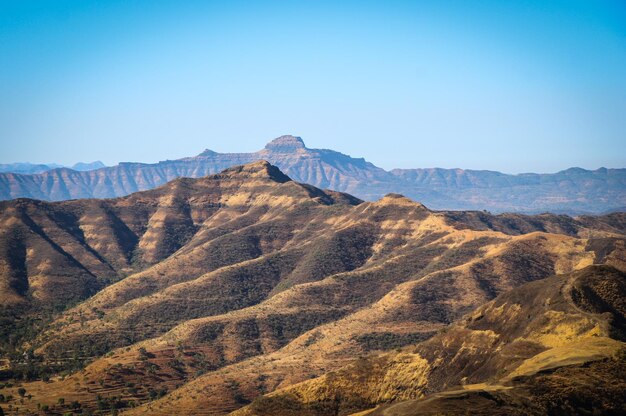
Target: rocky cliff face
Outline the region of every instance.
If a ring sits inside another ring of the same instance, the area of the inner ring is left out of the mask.
[[[294,180],[323,188],[349,193],[365,200],[375,200],[391,192],[401,193],[434,209],[470,209],[535,213],[547,211],[569,213],[599,213],[626,208],[626,169],[599,169],[595,171],[573,169],[553,174],[508,175],[497,172],[450,169],[417,169],[385,171],[369,162],[330,150],[307,148],[300,137],[282,136],[268,143],[264,149],[254,153],[222,154],[207,150],[194,157],[165,161],[154,164],[130,163],[83,172],[63,168],[32,175],[0,172],[0,200],[23,197],[54,201],[83,198],[109,198],[122,196],[139,191],[152,189],[178,177],[201,177],[218,172],[229,167],[259,160],[266,160],[277,166]]]

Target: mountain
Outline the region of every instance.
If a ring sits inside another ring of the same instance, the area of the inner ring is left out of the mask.
[[[349,193],[365,200],[376,200],[389,193],[399,193],[425,204],[433,209],[480,210],[534,213],[547,212],[578,214],[596,214],[622,210],[626,203],[626,169],[600,169],[593,171],[575,168],[553,174],[532,174],[508,175],[497,172],[454,169],[415,169],[386,171],[361,158],[354,158],[332,150],[307,148],[301,138],[293,136],[282,136],[270,142],[262,150],[252,153],[230,153],[222,154],[207,150],[194,157],[163,161],[155,164],[121,163],[116,166],[81,172],[64,168],[52,170],[34,175],[23,175],[16,173],[0,173],[0,200],[24,197],[55,201],[82,198],[112,198],[158,187],[178,177],[202,177],[230,167],[264,159],[277,166],[294,180],[322,188]]]
[[[601,414],[621,414],[626,406],[626,303],[626,273],[604,266],[588,266],[582,270],[525,284],[504,294],[460,319],[428,340],[396,352],[360,359],[339,370],[258,398],[244,409],[234,412],[233,416],[270,416],[349,414],[371,409],[359,414],[394,416],[456,414],[493,415]]]
[[[601,213],[599,206],[612,207],[604,211],[623,211],[618,201],[622,201],[626,193],[626,169],[610,169],[602,168],[592,171],[579,168],[571,168],[554,174],[542,174],[528,173],[516,175],[509,175],[498,172],[455,169],[393,169],[391,173],[415,186],[435,191],[455,198],[459,205],[451,208],[462,209],[492,209],[497,212],[508,211],[543,212],[548,211],[558,213],[576,212]]]
[[[104,163],[100,161],[96,161],[88,163],[83,162],[79,162],[75,164],[70,168],[77,171],[88,171],[103,168],[105,167]]]
[[[34,164],[26,162],[27,163],[20,163],[0,164],[0,173],[7,173],[30,174],[35,174],[62,167],[61,165],[55,164]]]
[[[63,166],[55,163],[47,164],[16,163],[15,163],[9,164],[0,164],[0,173],[5,173],[28,174],[26,175],[34,174],[38,174],[49,171],[54,169],[63,168]],[[71,169],[78,171],[87,171],[106,167],[101,161],[94,161],[96,162],[86,163],[80,162],[73,165]]]
[[[336,373],[360,356],[366,359],[451,333],[450,324],[512,289],[559,273],[568,275],[581,270],[597,275],[594,263],[626,271],[626,213],[615,213],[603,216],[526,215],[434,211],[399,194],[389,194],[377,201],[366,202],[349,195],[296,182],[272,165],[262,160],[198,179],[178,178],[158,188],[114,199],[49,202],[22,199],[0,202],[0,330],[0,379],[20,380],[0,388],[9,405],[34,413],[44,406],[61,415],[76,406],[91,412],[122,408],[127,414],[225,414],[251,403],[262,411],[266,399],[256,397]],[[548,337],[568,337],[567,326],[558,326],[560,315],[547,310],[544,315],[551,319],[541,331]],[[410,399],[411,385],[397,384],[397,399]],[[376,404],[368,395],[359,406],[365,410]],[[449,385],[432,380],[432,389],[445,391]],[[281,150],[294,144],[288,140],[274,143]],[[611,338],[604,323],[598,336]],[[20,387],[32,398],[18,400]],[[525,326],[523,310],[514,320]],[[425,359],[436,360],[437,348]],[[411,368],[421,372],[418,359]],[[540,352],[540,342],[529,350]]]

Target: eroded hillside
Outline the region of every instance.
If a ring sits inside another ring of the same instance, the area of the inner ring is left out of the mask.
[[[457,321],[427,341],[397,352],[360,359],[339,370],[256,399],[251,405],[233,413],[233,416],[290,415],[345,415],[363,411],[367,415],[404,416],[422,414],[464,414],[469,408],[472,414],[488,415],[499,414],[619,414],[626,404],[623,394],[626,388],[626,302],[626,274],[607,266],[589,266],[582,270],[529,283],[500,296]]]
[[[23,411],[37,412],[37,403],[59,411],[70,411],[72,401],[89,410],[119,408],[149,414],[224,414],[248,404],[258,396],[337,370],[355,359],[428,340],[457,319],[498,296],[524,284],[559,273],[569,273],[599,262],[625,269],[624,214],[599,217],[492,215],[482,212],[436,212],[394,193],[376,202],[363,202],[351,196],[296,183],[266,162],[258,162],[200,179],[178,179],[158,189],[111,200],[83,200],[49,203],[21,199],[2,204],[2,295],[15,322],[15,311],[41,312],[49,302],[82,302],[42,323],[39,335],[27,332],[10,344],[15,354],[5,371],[29,376],[28,368],[36,368],[35,377],[50,379],[23,384],[32,398],[19,404]],[[393,394],[381,392],[378,400],[407,399],[431,390],[412,390],[400,383]],[[45,369],[66,369],[63,378],[50,370]],[[444,389],[447,385],[434,383],[430,389]],[[376,403],[368,396],[362,400],[365,405]],[[422,372],[419,361],[410,365]],[[16,397],[16,386],[6,390]]]

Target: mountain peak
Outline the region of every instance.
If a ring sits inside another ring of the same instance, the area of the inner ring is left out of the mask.
[[[264,160],[259,160],[244,165],[236,166],[227,169],[221,172],[219,175],[224,175],[229,176],[233,175],[245,177],[264,178],[270,179],[276,182],[282,183],[291,181],[292,180],[277,167]]]
[[[205,149],[204,151],[197,155],[200,156],[209,157],[213,157],[218,155],[218,153],[214,151],[209,149]]]
[[[98,160],[99,161],[89,162],[79,162],[75,164],[71,167],[71,169],[79,171],[86,171],[98,169],[105,167],[104,163]]]
[[[388,205],[393,205],[412,206],[426,208],[424,205],[409,198],[401,194],[395,193],[388,193],[382,198],[374,202],[375,205],[379,205],[383,206]]]
[[[277,152],[292,152],[301,149],[307,149],[303,141],[300,137],[296,136],[288,135],[284,135],[275,139],[268,143],[265,147],[266,150]]]

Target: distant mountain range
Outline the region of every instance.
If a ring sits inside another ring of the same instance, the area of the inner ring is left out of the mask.
[[[375,200],[389,193],[399,193],[423,203],[432,209],[475,210],[530,213],[549,212],[575,214],[591,213],[595,214],[624,210],[626,206],[626,169],[610,169],[602,168],[592,171],[579,168],[573,168],[552,174],[528,174],[510,175],[499,172],[455,169],[395,169],[388,172],[361,158],[355,158],[332,150],[307,148],[301,138],[293,136],[282,136],[267,144],[264,149],[253,153],[218,153],[208,149],[194,157],[163,161],[155,164],[127,163],[83,172],[65,168],[52,169],[38,174],[0,173],[0,200],[24,197],[53,201],[83,198],[107,198],[124,196],[137,191],[152,189],[178,177],[202,177],[230,167],[264,159],[277,166],[294,180],[323,188],[349,193],[365,200]]]
[[[0,172],[5,173],[34,174],[42,173],[53,169],[64,168],[64,166],[56,163],[42,164],[22,163],[0,164]],[[105,165],[100,161],[97,161],[89,163],[79,162],[68,168],[78,171],[85,171],[97,169],[105,167]]]

